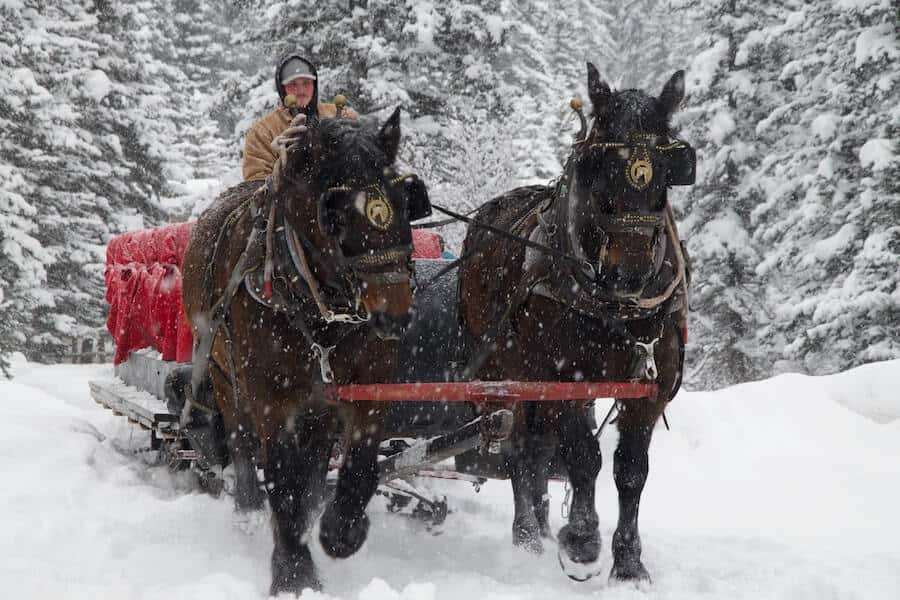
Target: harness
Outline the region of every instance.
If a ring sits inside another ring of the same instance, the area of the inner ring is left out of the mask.
[[[602,321],[635,349],[634,372],[636,378],[656,379],[658,373],[654,358],[654,349],[662,333],[662,323],[658,336],[643,341],[636,338],[625,324],[629,321],[646,319],[658,314],[665,306],[665,314],[679,313],[686,321],[690,267],[683,245],[679,239],[673,214],[667,200],[660,211],[603,215],[596,221],[603,234],[628,232],[652,237],[666,245],[664,252],[656,251],[653,284],[638,297],[624,299],[611,295],[599,285],[602,257],[595,267],[569,230],[568,196],[573,193],[576,163],[574,153],[569,159],[549,201],[532,209],[506,231],[439,206],[435,209],[455,219],[525,246],[525,273],[511,294],[509,303],[491,322],[489,329],[482,337],[482,346],[471,356],[463,377],[472,378],[492,351],[497,340],[511,318],[532,294],[547,298],[571,310]],[[669,185],[688,185],[694,182],[695,154],[688,144],[678,140],[663,144],[654,143],[655,136],[643,136],[628,142],[597,142],[588,146],[587,150],[628,150],[625,178],[632,188],[642,192],[652,183],[654,163],[668,163]],[[478,252],[481,248],[472,248],[464,255],[443,269],[425,285],[429,284]],[[669,267],[667,277],[659,277],[664,266]]]
[[[240,219],[249,215],[253,222],[245,247],[232,269],[225,288],[210,308],[207,326],[199,332],[193,348],[192,390],[200,390],[208,368],[214,340],[221,330],[226,345],[227,365],[235,406],[241,402],[234,361],[234,347],[229,320],[229,307],[241,285],[258,304],[288,317],[291,327],[301,332],[319,366],[319,376],[322,383],[329,384],[335,381],[329,358],[338,343],[356,327],[368,322],[370,316],[359,312],[351,292],[353,284],[349,273],[367,273],[367,281],[375,283],[397,283],[409,280],[409,276],[398,272],[372,273],[368,271],[411,259],[411,246],[396,247],[345,258],[339,247],[330,249],[330,257],[339,269],[330,269],[324,254],[291,225],[287,217],[288,207],[280,199],[280,194],[268,183],[262,185],[227,216],[219,232],[210,262],[204,275],[203,290],[212,297],[213,275],[223,243]],[[209,413],[217,412],[214,406],[206,406],[195,397],[188,397],[181,420],[189,424],[191,407]],[[314,257],[320,272],[325,274],[322,282],[316,277],[310,265],[310,256]],[[318,323],[308,324],[306,315],[311,312],[321,317]],[[326,193],[337,191],[354,191],[349,188],[327,188]],[[333,341],[330,345],[321,341],[325,338]]]

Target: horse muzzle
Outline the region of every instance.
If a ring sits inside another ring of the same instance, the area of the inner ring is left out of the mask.
[[[401,269],[383,272],[361,272],[357,274],[360,284],[359,301],[370,316],[369,324],[381,339],[392,340],[398,339],[411,322],[413,301],[412,272],[405,266]]]
[[[613,236],[607,236],[598,264],[601,286],[616,296],[622,298],[632,298],[640,295],[653,280],[661,267],[665,249],[658,242],[658,237],[632,233]]]
[[[615,265],[604,268],[601,272],[600,282],[603,287],[611,292],[615,297],[628,298],[640,296],[644,289],[654,277],[654,271],[643,268],[634,269],[623,265]]]

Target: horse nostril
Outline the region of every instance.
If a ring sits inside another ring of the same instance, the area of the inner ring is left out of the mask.
[[[377,312],[372,315],[370,322],[377,335],[382,339],[393,340],[400,339],[401,335],[411,322],[412,318],[412,314],[408,311],[398,316],[391,316],[383,312]]]

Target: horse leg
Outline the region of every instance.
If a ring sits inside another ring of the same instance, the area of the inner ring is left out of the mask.
[[[537,454],[535,458],[533,496],[533,505],[538,524],[540,536],[545,539],[554,539],[549,522],[549,510],[550,504],[549,487],[550,465],[555,453],[553,449],[542,449]]]
[[[537,515],[535,499],[541,496],[543,491],[538,477],[536,477],[538,462],[537,458],[539,441],[532,432],[537,410],[535,402],[526,402],[521,404],[522,411],[517,417],[520,421],[512,438],[513,446],[505,461],[513,492],[515,513],[512,528],[513,544],[536,554],[543,553],[543,545],[541,541],[541,525]]]
[[[237,432],[230,433],[227,444],[234,468],[235,478],[235,488],[234,493],[236,509],[240,512],[248,512],[262,509],[265,498],[264,494],[260,488],[257,476],[256,455],[258,443],[255,437],[247,427],[240,425]]]
[[[612,549],[614,562],[609,578],[620,581],[650,582],[650,575],[640,560],[641,552],[641,542],[638,529],[638,516],[640,497],[646,481],[649,467],[648,450],[652,435],[655,419],[651,414],[644,410],[626,408],[619,417],[618,425],[619,433],[619,441],[614,457],[614,479],[618,491],[619,515],[617,527],[613,536]]]
[[[238,512],[249,512],[262,509],[266,497],[260,488],[257,476],[256,461],[258,442],[250,426],[246,415],[240,413],[234,406],[233,392],[230,384],[219,369],[215,367],[210,370],[214,396],[217,406],[228,408],[221,411],[227,435],[226,444],[235,474],[235,507]]]
[[[559,417],[560,455],[567,469],[572,490],[572,502],[569,514],[569,523],[560,529],[558,535],[560,564],[571,579],[583,581],[597,574],[598,561],[601,545],[598,517],[595,506],[595,490],[596,480],[602,464],[599,443],[593,434],[582,402],[566,403]]]
[[[531,457],[532,466],[530,473],[532,480],[532,500],[541,538],[554,539],[549,523],[549,508],[550,504],[549,489],[550,468],[558,446],[558,440],[549,432],[552,428],[550,424],[556,418],[551,413],[556,409],[551,404],[542,403],[537,405],[533,419],[529,426],[533,441]]]
[[[618,493],[619,507],[618,524],[612,540],[613,564],[609,579],[632,582],[651,581],[650,575],[640,559],[642,549],[638,526],[639,501],[649,472],[648,451],[655,425],[668,403],[676,395],[681,383],[684,354],[684,347],[678,325],[672,320],[666,322],[657,345],[655,355],[659,371],[657,382],[660,391],[657,400],[641,399],[621,402],[623,408],[618,417],[619,440],[614,457],[614,478]],[[653,322],[649,328],[654,329],[658,326]]]
[[[266,448],[266,471],[273,521],[274,547],[271,560],[272,580],[270,595],[275,596],[282,592],[299,594],[305,588],[322,589],[306,540],[306,533],[312,524],[321,494],[320,488],[324,486],[331,449],[330,428],[320,419],[313,419],[302,427],[300,432],[294,433],[283,430],[270,438]]]
[[[259,444],[249,423],[249,418],[234,407],[231,385],[217,368],[212,368],[210,374],[217,406],[229,408],[221,413],[227,435],[225,442],[231,462],[234,467],[234,507],[239,512],[250,512],[262,509],[266,498],[259,486],[259,482],[256,476],[256,460]]]
[[[379,475],[377,460],[380,437],[380,411],[364,405],[353,406],[353,414],[346,422],[351,442],[339,472],[335,494],[321,518],[319,537],[322,546],[326,553],[335,558],[346,558],[358,551],[366,539],[370,521],[364,511],[377,488]]]

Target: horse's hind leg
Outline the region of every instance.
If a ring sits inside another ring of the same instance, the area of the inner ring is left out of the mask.
[[[369,524],[365,510],[377,488],[379,476],[377,460],[380,439],[381,409],[371,406],[378,403],[360,403],[350,409],[353,414],[344,422],[349,430],[350,444],[339,473],[334,497],[327,507],[320,521],[320,541],[325,552],[336,558],[346,558],[355,553],[366,540]]]
[[[591,430],[589,419],[584,410],[582,402],[566,403],[559,416],[560,454],[567,469],[572,490],[572,502],[569,514],[569,523],[558,532],[559,556],[562,567],[570,578],[584,581],[596,574],[601,542],[598,517],[595,506],[595,485],[602,461],[598,442]]]
[[[543,553],[542,534],[542,524],[538,511],[546,489],[547,467],[541,464],[548,458],[542,454],[541,436],[535,431],[540,424],[538,405],[534,402],[525,402],[520,405],[520,411],[517,415],[517,425],[512,440],[512,448],[505,458],[506,467],[513,491],[514,505],[514,516],[512,528],[513,544],[536,554]]]
[[[517,417],[521,420],[513,437],[513,448],[506,458],[506,466],[513,490],[515,514],[512,531],[514,544],[536,554],[543,552],[542,538],[552,539],[552,533],[549,526],[549,502],[548,485],[550,464],[555,450],[555,439],[551,440],[545,422],[547,409],[534,401],[520,404],[521,412]]]
[[[272,573],[271,596],[286,592],[298,594],[305,588],[320,590],[321,586],[306,540],[306,534],[312,523],[325,481],[331,449],[330,427],[320,419],[312,419],[294,432],[282,430],[270,438],[267,447],[266,473],[273,519],[274,546],[271,565]]]
[[[549,488],[550,466],[555,454],[555,448],[543,448],[536,454],[534,471],[533,500],[534,509],[538,524],[540,536],[546,539],[554,539],[549,522],[549,509],[550,505]]]
[[[257,475],[257,458],[259,444],[251,427],[248,417],[235,408],[232,387],[218,367],[214,366],[209,370],[218,407],[229,407],[222,414],[227,434],[226,443],[235,475],[235,488],[234,493],[235,507],[238,512],[249,512],[261,509],[266,498],[259,486]]]

